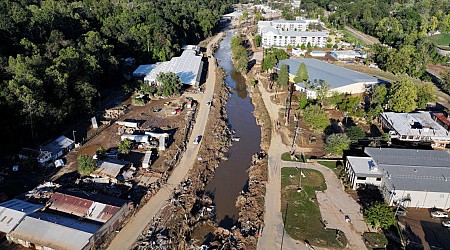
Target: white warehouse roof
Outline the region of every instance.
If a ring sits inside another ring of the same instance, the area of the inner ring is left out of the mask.
[[[195,50],[188,49],[182,52],[181,57],[173,57],[170,61],[157,63],[153,69],[144,77],[144,80],[150,82],[155,82],[158,74],[172,72],[176,74],[180,77],[183,84],[191,85],[195,85],[199,82],[202,68],[203,64],[202,60],[202,56],[197,56]]]
[[[20,200],[14,199],[9,201],[1,203],[0,206],[0,232],[7,233],[11,232],[22,220],[25,216],[29,214],[34,212],[43,207],[43,206],[30,203]]]
[[[38,246],[44,246],[55,249],[76,250],[82,249],[88,244],[91,237],[100,227],[99,225],[59,215],[39,212],[27,216],[16,228],[10,235],[11,237],[33,243]]]

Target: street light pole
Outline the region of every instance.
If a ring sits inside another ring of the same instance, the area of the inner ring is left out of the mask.
[[[73,136],[74,144],[76,142],[75,137],[75,135],[76,131],[74,129],[73,131]]]

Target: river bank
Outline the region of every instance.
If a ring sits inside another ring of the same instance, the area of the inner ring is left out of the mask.
[[[214,97],[210,106],[211,111],[199,153],[198,161],[190,172],[188,178],[175,189],[170,204],[163,209],[157,219],[153,220],[138,241],[134,248],[141,249],[151,248],[155,247],[155,242],[161,247],[163,246],[172,249],[183,249],[193,245],[199,246],[206,242],[211,245],[220,245],[225,244],[224,240],[229,236],[229,232],[218,227],[218,223],[215,220],[215,207],[210,193],[205,192],[205,187],[209,181],[213,178],[215,170],[221,161],[226,160],[226,154],[231,144],[231,133],[228,127],[227,120],[227,112],[225,107],[230,91],[227,85],[223,79],[226,75],[222,69],[218,68],[216,75],[217,82],[216,83]]]

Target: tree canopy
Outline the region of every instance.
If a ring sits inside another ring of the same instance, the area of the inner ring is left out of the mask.
[[[400,80],[392,84],[389,93],[389,103],[390,109],[396,112],[411,112],[415,110],[417,106],[416,104],[417,94],[416,86],[414,84],[411,80],[404,76]]]
[[[170,72],[164,73],[162,72],[157,75],[157,81],[159,85],[158,88],[158,92],[163,96],[168,96],[179,95],[181,90],[182,85],[183,85],[179,76],[172,72]]]
[[[132,141],[127,139],[121,141],[117,144],[118,150],[121,154],[127,154],[131,151],[132,147]]]
[[[301,63],[297,71],[296,75],[294,79],[295,82],[307,82],[309,78],[307,70],[305,63]]]
[[[289,75],[288,68],[286,64],[282,64],[279,71],[277,81],[278,87],[284,87],[288,85],[289,83]]]
[[[365,209],[364,214],[366,222],[376,229],[387,229],[392,225],[396,224],[395,223],[394,213],[391,208],[384,203],[375,203],[366,210]]]
[[[347,135],[342,133],[338,133],[340,134],[332,134],[327,137],[325,141],[325,151],[327,154],[334,155],[342,156],[344,150],[350,149],[349,148],[351,142]]]
[[[304,109],[303,114],[303,118],[306,124],[311,127],[311,129],[322,132],[323,131],[331,124],[327,114],[326,113],[319,105],[309,105]]]
[[[95,169],[97,165],[96,161],[94,160],[93,160],[92,156],[88,155],[82,155],[77,158],[78,164],[78,171],[80,174],[81,175],[85,176],[91,174]]]
[[[221,15],[232,9],[230,0],[200,0],[192,1],[140,0],[131,1],[82,0],[78,1],[60,0],[24,1],[5,0],[0,2],[0,115],[5,119],[0,119],[0,137],[12,143],[0,145],[1,155],[16,149],[24,144],[40,143],[58,134],[79,119],[88,117],[93,114],[100,98],[107,98],[100,91],[123,86],[124,65],[120,58],[135,57],[137,62],[149,63],[168,60],[179,52],[183,44],[195,44],[212,33],[219,23]]]

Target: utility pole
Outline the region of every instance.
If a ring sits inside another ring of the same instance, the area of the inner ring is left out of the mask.
[[[75,138],[76,140],[75,135],[76,131],[74,129],[73,132],[73,138],[74,142],[76,142]]]
[[[295,143],[300,129],[298,125],[299,121],[298,123],[298,119],[296,122],[296,125],[293,139],[291,147],[291,154],[294,154],[295,150]]]

